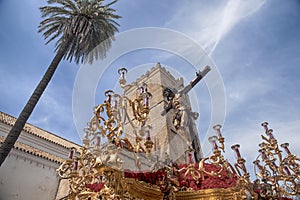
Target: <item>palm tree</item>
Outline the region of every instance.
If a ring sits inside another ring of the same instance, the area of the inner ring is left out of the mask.
[[[114,39],[114,35],[118,30],[119,24],[113,20],[120,18],[110,6],[117,2],[115,1],[104,5],[104,0],[47,0],[49,6],[45,6],[40,8],[43,18],[46,18],[39,24],[39,32],[42,32],[47,41],[46,44],[56,39],[55,48],[56,54],[43,77],[36,88],[25,106],[21,112],[15,123],[2,144],[0,148],[0,167],[14,145],[32,112],[55,72],[61,60],[64,59],[71,61],[74,59],[77,64],[88,61],[92,63],[93,59],[104,58]]]

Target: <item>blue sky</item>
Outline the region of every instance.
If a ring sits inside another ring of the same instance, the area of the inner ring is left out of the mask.
[[[264,121],[268,121],[280,143],[290,142],[292,152],[299,155],[300,105],[300,68],[300,2],[296,0],[283,1],[277,0],[258,0],[248,1],[230,0],[226,1],[216,0],[208,1],[202,0],[198,1],[144,0],[127,1],[121,0],[114,7],[122,17],[119,21],[120,26],[120,34],[130,29],[148,27],[158,27],[171,29],[186,35],[198,43],[210,56],[219,70],[224,82],[226,98],[226,117],[223,132],[226,139],[227,157],[234,158],[229,147],[235,143],[241,143],[241,153],[250,161],[254,160],[257,155],[257,145],[263,130],[259,124]],[[10,0],[0,2],[0,89],[1,93],[0,104],[0,110],[17,117],[54,56],[54,49],[53,44],[46,45],[41,34],[37,33],[37,27],[40,21],[39,7],[46,4],[46,1],[34,0]],[[81,142],[74,124],[72,106],[72,93],[77,72],[81,66],[63,61],[41,99],[29,120],[30,123],[80,144]],[[146,63],[152,63],[161,62],[163,66],[170,66],[182,73],[182,67],[188,64],[173,55],[162,51],[144,49],[124,55],[117,61],[115,65],[124,65],[129,68]],[[214,131],[207,130],[210,119],[210,103],[206,85],[202,83],[197,86],[201,94],[197,93],[199,104],[200,120],[197,122],[201,140]],[[95,100],[99,104],[101,100],[101,93],[109,86],[104,77],[97,88]],[[190,65],[185,75],[188,79],[193,77],[195,71]],[[115,66],[105,73],[113,80],[118,81],[111,72],[119,66]],[[208,144],[202,140],[203,145]]]

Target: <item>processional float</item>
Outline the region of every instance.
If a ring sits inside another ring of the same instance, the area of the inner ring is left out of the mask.
[[[225,151],[224,138],[221,132],[222,125],[216,125],[212,128],[216,131],[216,135],[209,138],[209,142],[212,144],[213,154],[205,158],[197,158],[193,157],[195,151],[192,145],[188,145],[185,152],[188,158],[186,163],[176,163],[169,160],[160,161],[152,153],[154,143],[151,138],[151,127],[156,124],[150,124],[148,117],[151,110],[150,103],[151,97],[150,88],[144,83],[137,85],[126,85],[126,78],[127,70],[123,68],[118,71],[120,75],[119,82],[124,91],[120,95],[111,90],[105,92],[106,100],[94,108],[94,113],[86,128],[81,149],[71,149],[68,159],[64,161],[57,170],[58,175],[63,179],[69,180],[69,189],[66,193],[66,199],[72,200],[77,199],[81,200],[86,199],[92,200],[105,199],[162,199],[166,200],[183,199],[282,199],[299,195],[299,179],[300,174],[298,157],[290,152],[288,143],[283,143],[279,146],[287,153],[285,157],[280,149],[272,130],[268,128],[268,123],[262,123],[266,136],[262,136],[263,141],[259,146],[259,155],[253,163],[257,179],[252,182],[245,165],[245,160],[241,155],[239,149],[240,145],[236,144],[231,147],[237,158],[236,162],[232,165],[223,155]],[[174,109],[173,124],[176,129],[185,124],[185,115],[180,108],[179,95],[190,91],[211,69],[207,66],[204,70],[196,74],[196,78],[180,91],[176,92],[164,90],[164,95],[168,101],[161,114],[165,115],[169,110]],[[128,154],[136,167],[140,169],[145,161],[152,169],[148,171],[134,171],[124,168],[123,154]],[[133,129],[134,140],[126,137],[124,125],[129,124]],[[126,93],[136,87],[136,96],[128,97]]]

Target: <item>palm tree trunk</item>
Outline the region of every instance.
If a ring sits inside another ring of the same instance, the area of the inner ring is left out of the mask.
[[[70,37],[66,42],[62,43],[62,46],[60,47],[51,63],[43,77],[34,91],[17,119],[15,123],[6,137],[0,148],[0,166],[2,165],[17,140],[27,121],[38,102],[43,93],[54,74],[59,64],[68,48],[68,47],[71,40]]]

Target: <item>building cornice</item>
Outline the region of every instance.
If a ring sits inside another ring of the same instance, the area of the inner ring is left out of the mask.
[[[19,142],[17,141],[14,145],[14,149],[16,149],[32,155],[40,157],[48,160],[52,162],[54,162],[60,164],[65,160],[59,157],[43,151],[30,146]],[[4,139],[4,137],[0,137],[0,143],[3,143]]]
[[[65,148],[69,148],[73,147],[80,148],[80,145],[64,139],[54,134],[37,127],[32,125],[28,123],[26,123],[23,129],[23,131],[40,138],[46,141],[48,141],[54,144],[61,146]],[[16,118],[0,111],[0,122],[1,122],[10,126],[13,126],[16,120]]]

